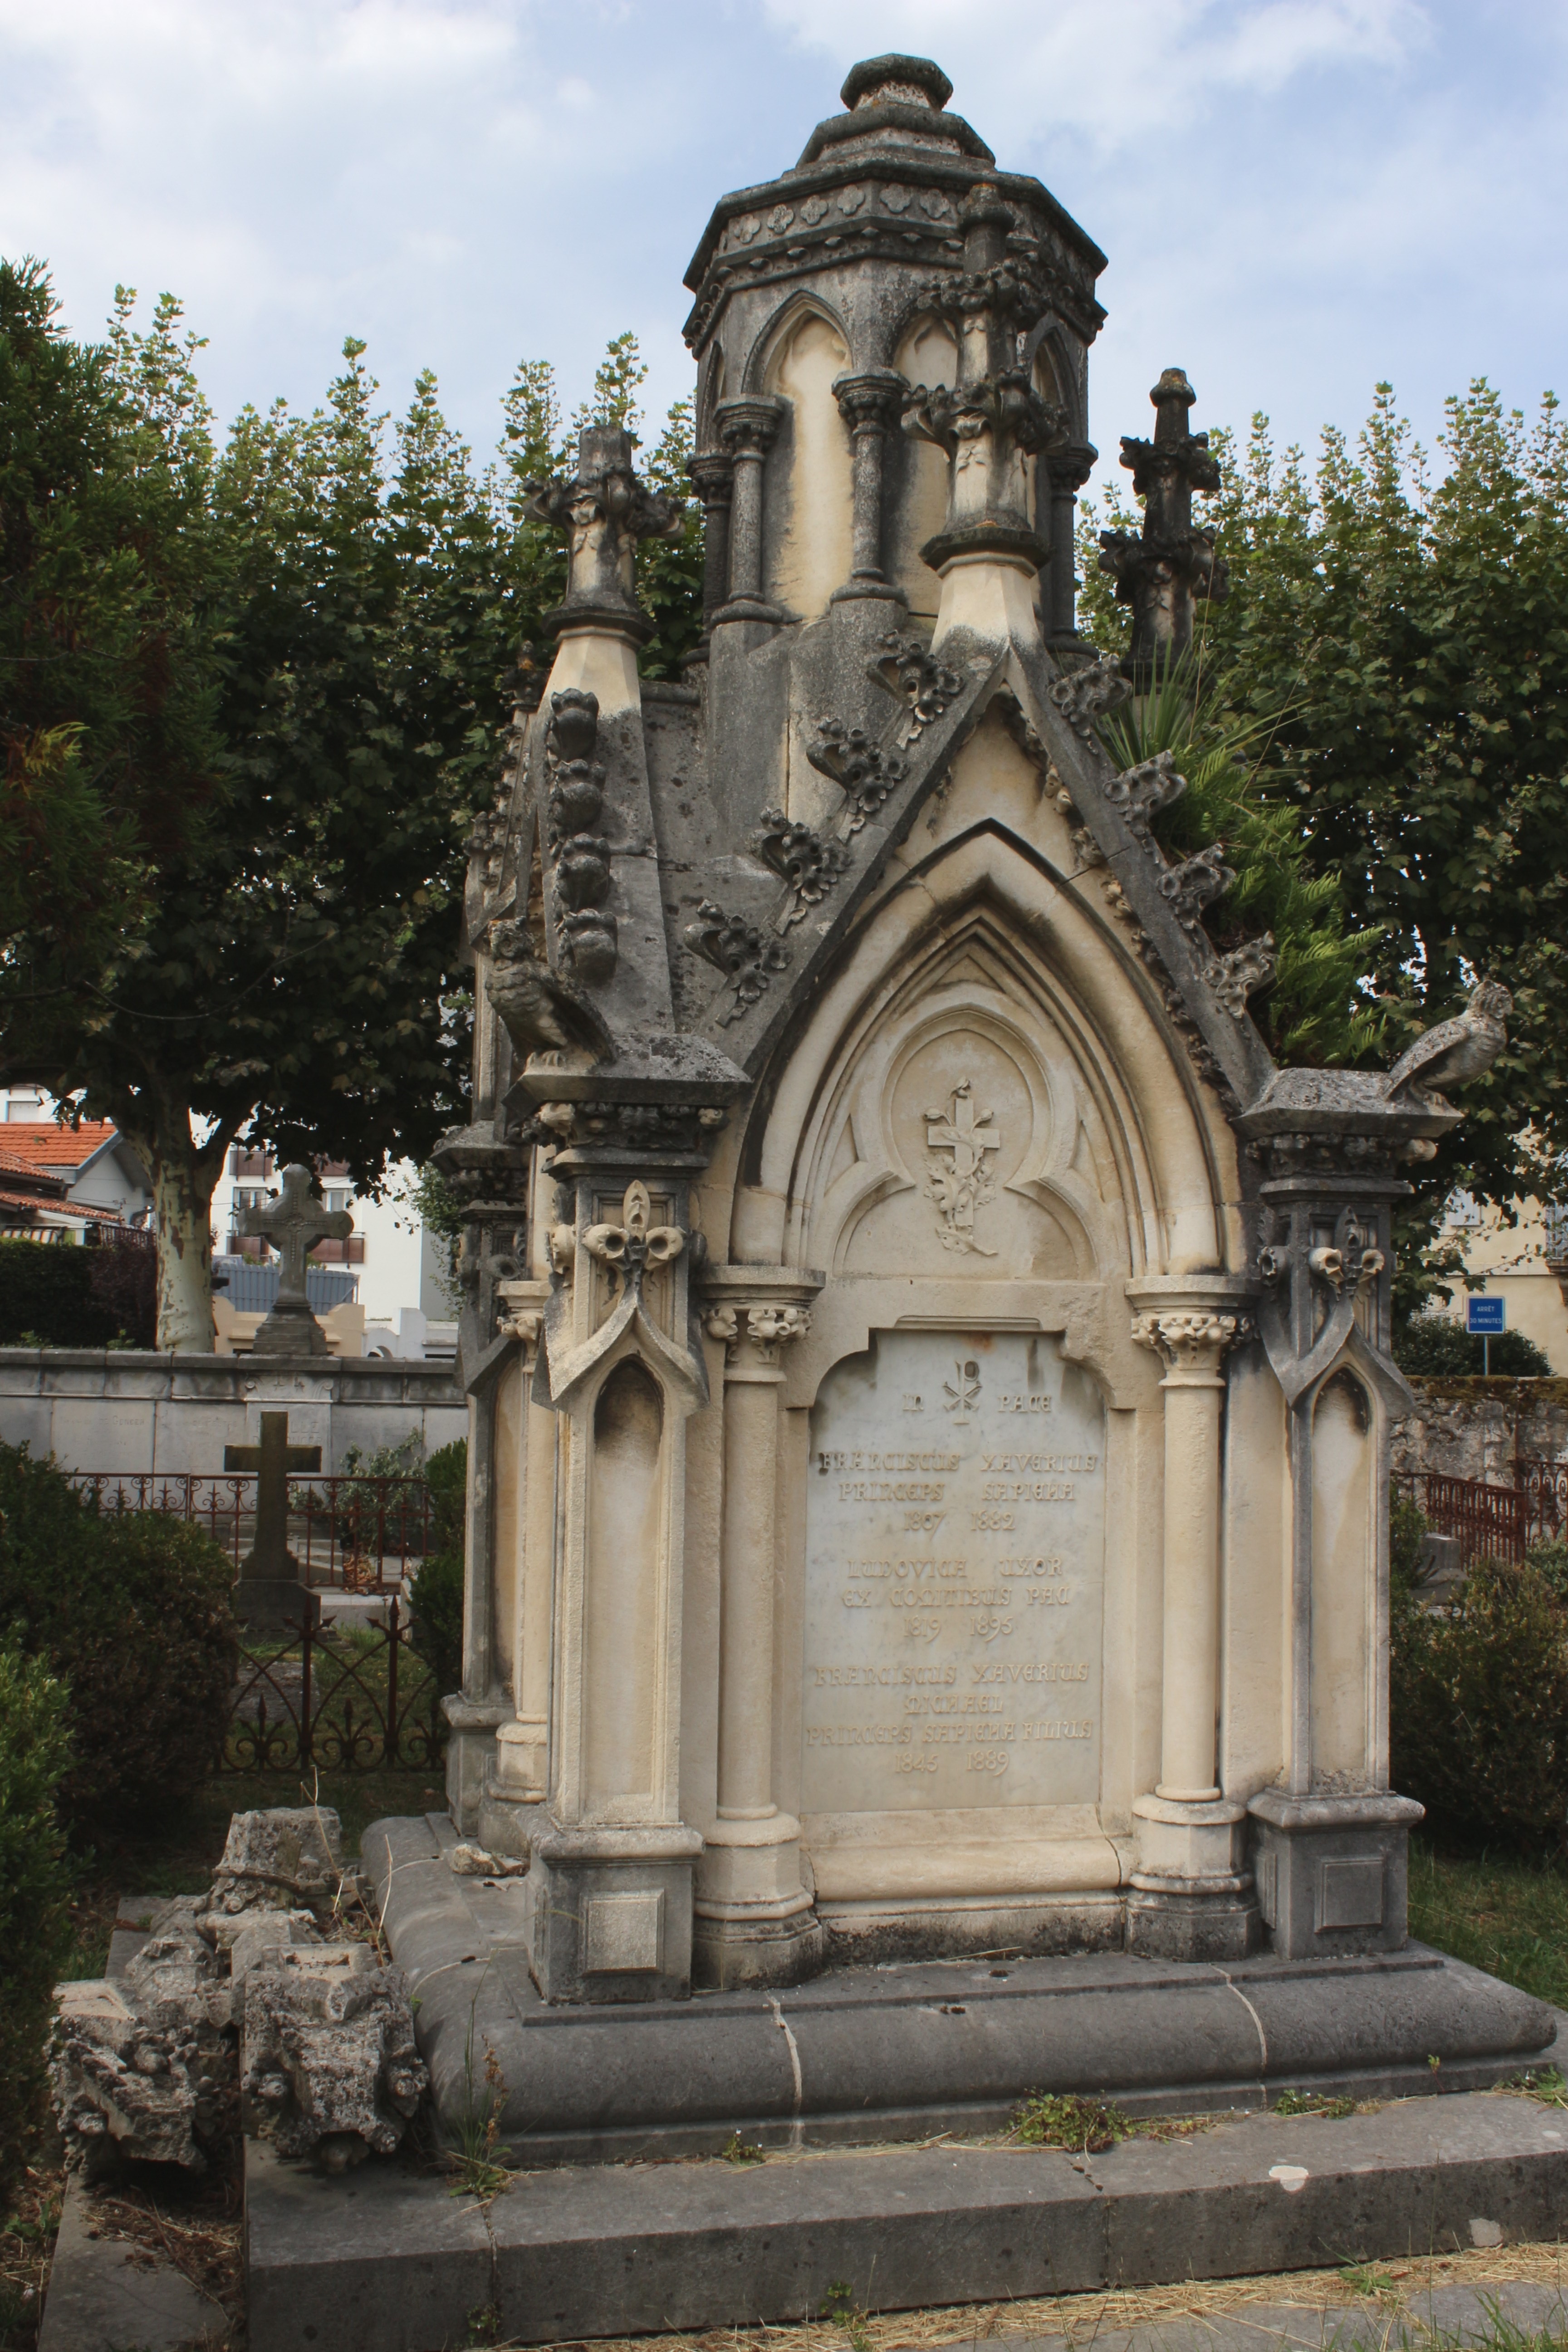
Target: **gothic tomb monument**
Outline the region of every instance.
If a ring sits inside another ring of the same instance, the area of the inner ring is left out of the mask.
[[[1135,621],[1130,657],[1102,662],[1074,629],[1073,512],[1090,464],[1087,372],[1103,255],[1037,180],[1000,170],[930,61],[893,56],[858,66],[793,170],[720,201],[688,274],[707,563],[704,639],[679,685],[640,681],[636,542],[678,527],[616,428],[584,431],[575,478],[537,485],[534,509],[567,534],[571,573],[542,691],[519,702],[502,796],[474,835],[467,918],[478,1004],[474,1119],[438,1155],[466,1204],[462,1369],[471,1403],[464,1687],[448,1703],[451,1831],[504,1858],[518,2000],[668,2005],[703,1987],[741,1992],[963,1954],[1091,1955],[1121,1983],[1134,1961],[1324,1972],[1323,2015],[1356,2003],[1356,1971],[1405,1952],[1408,1801],[1388,1785],[1388,1426],[1409,1395],[1389,1356],[1390,1208],[1455,1114],[1426,1065],[1388,1074],[1276,1068],[1247,1007],[1273,969],[1268,937],[1217,954],[1204,914],[1229,880],[1217,847],[1172,865],[1149,822],[1184,786],[1168,754],[1120,773],[1095,726],[1179,651],[1225,573],[1191,502],[1216,476],[1181,371],[1159,375],[1152,438],[1122,442],[1145,522],[1105,549]],[[1541,2040],[1538,2004],[1500,1999],[1489,2049]],[[1448,1966],[1426,1954],[1400,1998],[1416,2009]]]

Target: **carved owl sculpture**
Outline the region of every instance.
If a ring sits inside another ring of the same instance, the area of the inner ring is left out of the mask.
[[[1487,1071],[1506,1045],[1506,1019],[1512,1008],[1511,995],[1502,984],[1484,979],[1472,991],[1465,1012],[1424,1034],[1399,1059],[1388,1075],[1387,1092],[1391,1098],[1405,1091],[1421,1099],[1440,1094],[1447,1087],[1464,1084]]]
[[[524,1058],[540,1052],[586,1048],[602,1056],[608,1048],[607,1033],[589,1005],[532,953],[526,925],[516,920],[500,920],[489,926],[489,945],[493,961],[488,983],[489,998],[502,1020],[516,1052]]]

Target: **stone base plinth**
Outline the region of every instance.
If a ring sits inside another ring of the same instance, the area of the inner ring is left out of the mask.
[[[458,1694],[443,1698],[442,1708],[450,1728],[447,1757],[446,1789],[452,1819],[466,1838],[478,1834],[481,1796],[487,1774],[494,1764],[498,1727],[512,1715],[511,1703],[505,1696],[485,1700],[470,1700]]]
[[[693,1873],[702,1845],[700,1834],[682,1827],[592,1829],[561,1826],[546,1819],[533,1842],[526,1906],[529,1964],[535,1985],[546,2001],[592,2004],[680,2000],[689,1995],[691,1978]]]
[[[1408,1834],[1425,1810],[1415,1801],[1394,1795],[1293,1798],[1270,1789],[1253,1798],[1248,1807],[1254,1836],[1253,1870],[1262,1917],[1274,1952],[1288,1958],[1327,1958],[1400,1950],[1406,1937]]]
[[[318,1592],[294,1580],[242,1576],[231,1588],[231,1602],[235,1617],[241,1624],[282,1633],[300,1628],[306,1622],[313,1627],[321,1622],[321,1599]]]
[[[589,1984],[588,1959],[648,1958],[627,1947],[650,1932],[648,1896],[682,1865],[571,1854],[492,1882],[455,1875],[445,1858],[458,1841],[444,1815],[375,1823],[361,1842],[395,1958],[411,1979],[419,2043],[447,2127],[455,2134],[473,2099],[473,2054],[481,2035],[510,2088],[500,2128],[522,2167],[720,2152],[733,2135],[768,2148],[1005,2131],[1026,2092],[1070,2092],[1111,2098],[1131,2115],[1186,2114],[1272,2105],[1284,2089],[1384,2100],[1483,2088],[1549,2061],[1560,2021],[1547,2005],[1426,1948],[1300,1962],[1264,1953],[1215,1964],[1142,1958],[1119,1950],[1021,1959],[978,1949],[970,1959],[830,1967],[807,1982],[712,1990],[693,2000],[658,1992],[659,1970],[611,1966],[584,2003],[561,1994],[564,1983]],[[590,1902],[603,1895],[644,1898],[593,1927],[596,1949],[584,1950]],[[559,1919],[573,1934],[556,1944],[541,1935]]]

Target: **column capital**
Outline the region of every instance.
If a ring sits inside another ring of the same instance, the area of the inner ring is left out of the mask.
[[[824,1286],[825,1276],[813,1269],[739,1265],[707,1268],[704,1277],[704,1327],[710,1336],[725,1343],[727,1380],[783,1379],[781,1355],[785,1345],[806,1335],[811,1326],[810,1303]]]
[[[1247,1278],[1218,1273],[1184,1276],[1150,1277],[1128,1283],[1125,1295],[1133,1309],[1131,1333],[1135,1342],[1159,1354],[1165,1367],[1164,1387],[1221,1385],[1223,1354],[1252,1335],[1253,1324],[1247,1310],[1257,1288]]]
[[[887,436],[897,428],[901,418],[905,394],[910,390],[905,378],[896,370],[879,368],[838,375],[833,383],[833,392],[846,424],[853,431],[874,430]]]
[[[1092,445],[1064,443],[1045,452],[1044,461],[1052,488],[1060,493],[1076,492],[1088,479],[1098,458],[1099,452]]]
[[[774,395],[744,395],[720,403],[715,413],[715,423],[723,450],[735,458],[763,458],[771,446],[784,412],[784,403]]]
[[[733,491],[734,458],[729,451],[719,449],[696,454],[688,463],[687,473],[705,508],[728,505]]]

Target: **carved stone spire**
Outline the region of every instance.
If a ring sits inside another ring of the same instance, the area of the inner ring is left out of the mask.
[[[684,520],[678,502],[648,489],[634,472],[631,436],[620,426],[594,425],[581,431],[577,475],[571,481],[559,478],[528,484],[528,512],[568,533],[569,575],[564,604],[546,618],[557,634],[568,628],[587,626],[624,635],[639,644],[653,635],[654,625],[636,600],[635,555],[637,541],[649,537],[679,538]]]
[[[1133,608],[1132,642],[1122,669],[1140,689],[1178,659],[1192,641],[1194,601],[1226,594],[1227,567],[1215,556],[1213,535],[1192,525],[1192,493],[1217,490],[1221,478],[1205,434],[1190,434],[1187,415],[1195,395],[1182,369],[1164,370],[1150,396],[1158,418],[1152,442],[1122,436],[1121,464],[1132,473],[1134,493],[1145,502],[1142,533],[1102,532],[1100,567],[1116,580],[1118,598]]]

